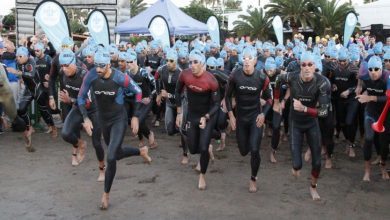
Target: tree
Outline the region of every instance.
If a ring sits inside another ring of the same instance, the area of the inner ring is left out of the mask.
[[[71,20],[70,23],[70,28],[72,33],[78,34],[82,34],[86,32],[87,31],[86,27],[79,22],[80,21],[75,20]]]
[[[241,9],[241,5],[242,1],[238,0],[226,0],[224,4],[225,4],[225,8],[228,9]]]
[[[232,23],[235,25],[234,30],[238,35],[248,35],[252,37],[250,38],[257,38],[261,40],[267,40],[268,38],[268,34],[270,31],[270,22],[271,22],[268,18],[264,16],[264,13],[262,8],[258,9],[256,8],[251,10],[249,8],[247,11],[248,15],[240,15],[237,17],[241,20],[237,20]]]
[[[89,11],[85,9],[68,8],[67,10],[66,8],[67,15],[69,19],[69,23],[70,27],[72,33],[81,34],[82,34],[87,31],[87,29],[84,24],[84,22],[88,16]]]
[[[144,0],[130,0],[130,16],[133,17],[137,15],[146,9],[147,4],[142,1]]]
[[[205,6],[205,7],[210,6],[214,7],[215,5],[220,3],[220,0],[194,0],[190,3],[193,4],[199,4]]]
[[[338,5],[339,0],[319,0],[316,4],[314,25],[313,27],[315,32],[322,35],[328,35],[326,34],[332,35],[337,34],[341,35],[344,28],[344,22],[349,12],[355,12],[351,4],[347,3],[341,4],[343,5]]]
[[[16,12],[15,14],[16,9],[14,8],[12,8],[11,11],[12,12],[5,16],[4,17],[2,21],[3,25],[4,28],[9,30],[13,28],[15,25]]]
[[[204,23],[206,23],[209,17],[215,15],[213,11],[201,5],[192,3],[190,5],[184,8],[181,8],[182,11],[193,18]]]
[[[269,4],[265,5],[264,9],[270,9],[266,12],[268,17],[273,17],[279,15],[282,19],[283,22],[289,22],[289,26],[293,29],[293,34],[297,34],[299,27],[307,28],[309,26],[313,27],[314,21],[314,12],[312,11],[313,7],[313,1],[309,0],[271,0]]]
[[[371,3],[376,1],[378,0],[364,0],[364,4]]]

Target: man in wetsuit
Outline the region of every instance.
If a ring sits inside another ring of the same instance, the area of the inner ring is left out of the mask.
[[[213,75],[204,69],[205,61],[205,56],[198,50],[196,49],[190,52],[189,58],[190,68],[182,71],[177,82],[175,93],[177,112],[176,123],[179,128],[181,125],[182,115],[182,93],[185,86],[187,90],[188,103],[187,124],[186,122],[187,133],[187,142],[189,150],[191,154],[200,154],[200,164],[201,172],[199,178],[198,187],[201,191],[206,189],[205,173],[206,173],[210,157],[208,148],[210,143],[212,130],[214,128],[216,120],[216,113],[220,105],[220,100],[218,90],[218,83]]]
[[[148,147],[137,148],[129,147],[121,147],[127,126],[127,116],[126,111],[123,105],[124,101],[123,98],[124,94],[123,89],[127,89],[136,95],[138,103],[141,101],[141,90],[130,77],[111,67],[110,62],[110,54],[106,49],[102,48],[95,53],[95,64],[96,68],[92,69],[84,78],[83,83],[78,96],[77,101],[80,110],[83,116],[84,121],[83,125],[89,135],[92,135],[93,124],[89,118],[86,103],[90,88],[95,96],[97,108],[105,142],[108,146],[107,159],[107,168],[105,173],[104,192],[102,196],[101,204],[100,208],[104,210],[108,208],[109,204],[109,194],[116,172],[116,161],[130,156],[139,155],[143,157],[145,161],[150,163],[151,159],[148,155]],[[136,112],[131,122],[131,127],[134,134],[138,133],[138,113]]]
[[[321,167],[321,155],[320,134],[320,130],[317,118],[320,117],[326,117],[329,105],[328,93],[330,86],[327,80],[321,75],[315,73],[316,68],[314,55],[309,52],[304,52],[300,58],[300,73],[293,73],[281,74],[277,82],[276,86],[274,104],[279,105],[278,100],[279,96],[278,92],[281,84],[286,83],[289,85],[293,102],[290,108],[290,121],[289,125],[290,141],[290,147],[292,152],[293,164],[292,174],[296,177],[300,176],[300,170],[302,167],[302,152],[303,136],[306,135],[307,141],[311,151],[312,157],[312,162],[311,181],[310,192],[313,200],[319,200],[320,197],[317,191],[317,182]]]
[[[17,70],[10,68],[7,69],[8,71],[17,75],[21,76],[25,84],[26,88],[20,100],[18,111],[18,115],[23,119],[26,125],[24,133],[26,144],[27,149],[29,152],[33,152],[36,150],[32,147],[31,138],[32,130],[31,125],[31,121],[28,114],[28,109],[33,99],[37,102],[39,109],[41,115],[48,126],[54,126],[54,124],[52,116],[47,105],[48,98],[45,94],[43,89],[39,82],[39,74],[36,69],[36,65],[33,58],[29,57],[29,53],[27,47],[19,47],[16,54],[17,58]]]
[[[256,50],[251,47],[246,47],[243,52],[243,62],[244,64],[242,68],[238,68],[231,73],[228,84],[226,94],[226,104],[229,116],[229,119],[232,130],[236,130],[236,135],[238,147],[241,155],[246,156],[250,151],[251,155],[251,176],[249,186],[249,192],[256,192],[257,188],[256,183],[258,170],[260,166],[260,157],[259,148],[260,148],[265,116],[271,107],[272,103],[272,90],[269,83],[269,78],[262,71],[255,69],[257,58]],[[234,93],[237,103],[237,113],[236,111],[237,121],[233,111],[231,98]],[[260,97],[263,96],[266,100],[266,104],[261,108]]]
[[[157,79],[157,104],[160,105],[162,104],[162,100],[165,100],[165,127],[167,134],[171,136],[179,132],[179,128],[177,128],[175,123],[177,114],[177,110],[175,98],[175,90],[177,81],[182,70],[177,64],[178,56],[175,50],[171,49],[167,53],[166,57],[167,61],[167,64],[160,67],[157,71],[155,76]],[[181,139],[181,146],[183,149],[183,157],[181,163],[184,164],[188,164],[189,160],[188,155],[188,149],[182,134]]]
[[[60,92],[60,101],[63,103],[71,106],[71,110],[66,118],[61,132],[62,138],[73,146],[72,159],[72,166],[78,166],[83,161],[85,157],[86,141],[81,139],[80,130],[83,121],[83,117],[77,105],[77,96],[80,90],[84,78],[88,71],[87,69],[77,64],[76,63],[76,58],[73,52],[68,49],[64,49],[59,56],[59,62],[61,66],[61,73],[65,87],[65,89]],[[93,101],[89,99],[87,108],[88,116],[91,120],[94,128],[92,134],[92,142],[95,149],[99,165],[99,175],[98,180],[99,182],[104,181],[104,150],[101,143],[101,129],[98,121],[97,110]]]

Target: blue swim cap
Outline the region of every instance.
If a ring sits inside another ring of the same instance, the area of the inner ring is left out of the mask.
[[[313,62],[314,64],[315,60],[314,55],[310,52],[308,51],[304,51],[301,56],[301,62],[304,62],[306,61]]]
[[[249,46],[245,48],[242,52],[243,57],[247,56],[251,56],[253,58],[257,57],[257,52],[255,48],[251,46]]]
[[[316,67],[321,73],[323,69],[321,58],[321,57],[317,55],[314,55],[315,60],[314,61]]]
[[[212,67],[216,67],[217,65],[216,61],[217,63],[217,61],[215,57],[209,57],[207,60],[206,64],[208,65],[206,66]]]
[[[35,50],[39,50],[40,51],[44,50],[44,46],[43,43],[39,42],[35,44],[34,49]]]
[[[338,53],[338,60],[347,60],[349,59],[348,52],[346,48],[340,48],[339,52]]]
[[[85,49],[84,47],[83,53],[82,51],[83,56],[94,56],[95,53],[97,49],[96,45],[88,45]]]
[[[119,53],[119,51],[115,44],[113,44],[113,43],[109,45],[108,49],[110,54],[115,55]]]
[[[19,47],[16,52],[16,56],[24,56],[28,57],[29,56],[29,52],[27,48],[25,47]]]
[[[375,44],[373,48],[374,54],[382,54],[383,52],[383,44],[380,42],[379,42]]]
[[[188,50],[187,49],[182,47],[182,48],[179,49],[178,56],[180,58],[184,58],[182,57],[186,58],[188,55]]]
[[[227,56],[227,52],[225,50],[221,50],[220,53],[220,57],[222,58],[226,58]]]
[[[275,63],[277,68],[282,67],[284,63],[284,58],[282,56],[279,56],[275,57]]]
[[[98,64],[110,64],[111,59],[110,56],[110,55],[107,49],[103,48],[99,49],[95,54],[94,58],[94,62]]]
[[[368,64],[368,68],[378,68],[382,69],[382,61],[380,57],[376,56],[373,56],[369,59]]]
[[[68,49],[64,49],[60,54],[59,57],[59,61],[60,65],[74,64],[76,63],[76,59],[75,55],[72,50]]]
[[[390,59],[390,51],[389,50],[387,51],[386,52],[383,57],[383,59]]]
[[[350,60],[353,61],[359,61],[360,60],[360,56],[359,52],[352,51],[350,54]]]
[[[216,62],[217,66],[221,67],[224,66],[224,62],[223,58],[218,58]]]
[[[74,42],[72,38],[70,37],[66,37],[62,39],[61,46],[64,47],[73,48],[74,44]]]
[[[192,59],[197,60],[203,64],[205,64],[205,57],[201,52],[200,50],[195,49],[191,51],[189,55],[189,58]]]
[[[272,70],[276,69],[276,63],[273,57],[268,57],[265,62],[265,70]]]
[[[177,61],[178,57],[178,55],[175,49],[170,49],[167,51],[166,58],[167,59],[169,59]]]
[[[137,55],[135,51],[128,51],[127,54],[128,55],[127,58],[128,60],[126,61],[133,61],[137,60]]]
[[[119,52],[118,56],[118,60],[122,60],[126,61],[127,60],[127,56],[128,56],[127,52]]]

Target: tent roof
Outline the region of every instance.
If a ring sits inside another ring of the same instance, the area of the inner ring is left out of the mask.
[[[194,19],[183,12],[175,5],[169,0],[158,0],[157,2],[147,9],[136,16],[120,24],[115,28],[115,32],[121,34],[146,34],[150,33],[148,29],[148,26],[152,18],[157,15],[163,16],[166,20],[169,26],[170,34],[179,35],[187,35],[201,33],[208,33],[207,25]]]
[[[390,1],[388,0],[380,0],[378,1],[358,6],[355,7],[356,12],[360,15],[358,15],[358,20],[360,24],[362,30],[370,29],[372,24],[383,24],[384,29],[390,29]]]

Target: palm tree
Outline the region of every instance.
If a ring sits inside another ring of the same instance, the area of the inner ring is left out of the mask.
[[[270,31],[270,20],[265,17],[264,18],[264,13],[262,8],[258,9],[256,8],[252,10],[248,9],[247,11],[248,15],[240,15],[237,17],[241,20],[237,20],[232,23],[235,25],[234,30],[238,35],[248,35],[252,37],[250,38],[257,38],[261,40],[265,40],[268,39],[268,35]]]
[[[292,28],[293,34],[297,34],[299,27],[305,28],[309,26],[313,26],[314,20],[314,14],[311,9],[313,5],[312,4],[313,0],[271,0],[269,4],[265,5],[264,9],[270,9],[266,12],[268,17],[273,17],[279,15],[282,19],[283,23],[288,22],[291,28]]]
[[[315,19],[313,28],[315,32],[320,34],[325,35],[341,34],[344,28],[344,22],[348,13],[355,11],[351,4],[345,3],[339,6],[339,0],[318,0],[317,6],[315,12]]]
[[[376,1],[378,0],[364,0],[364,4],[371,3]]]
[[[147,5],[147,4],[142,1],[144,0],[130,0],[130,17],[133,17],[137,15],[141,12],[145,10]]]

